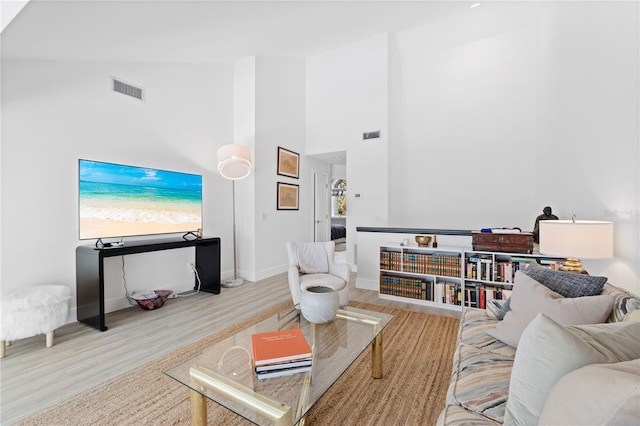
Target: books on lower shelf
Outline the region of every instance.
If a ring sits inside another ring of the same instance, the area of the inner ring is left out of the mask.
[[[461,305],[461,288],[460,283],[445,281],[439,281],[435,278],[429,279],[424,279],[413,277],[399,276],[381,273],[379,293],[399,297],[422,300],[446,304],[457,305]]]
[[[503,287],[496,287],[479,282],[467,282],[465,288],[465,306],[470,307],[485,309],[489,301],[493,299],[505,300],[511,295],[511,290]]]
[[[254,368],[259,379],[281,376],[310,371],[312,364],[312,350],[300,328],[296,328],[269,332],[256,333],[251,336]]]

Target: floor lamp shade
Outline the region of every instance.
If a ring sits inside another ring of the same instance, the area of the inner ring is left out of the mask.
[[[243,179],[250,174],[252,166],[250,153],[249,149],[245,146],[237,144],[230,144],[220,147],[217,152],[218,171],[223,178],[234,180]]]

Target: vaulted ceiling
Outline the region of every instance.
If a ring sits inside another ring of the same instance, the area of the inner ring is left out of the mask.
[[[463,1],[217,1],[210,0],[194,1],[106,1],[72,0],[65,1],[31,0],[5,29],[1,36],[3,58],[31,60],[175,62],[195,63],[226,62],[253,55],[305,57],[326,51],[387,31],[396,31],[447,18],[457,13],[468,12],[471,2]]]

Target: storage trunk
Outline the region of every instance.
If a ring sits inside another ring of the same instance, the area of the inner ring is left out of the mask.
[[[482,251],[494,251],[514,253],[527,253],[529,254],[533,252],[533,233],[487,233],[476,231],[472,231],[472,244],[473,250]]]

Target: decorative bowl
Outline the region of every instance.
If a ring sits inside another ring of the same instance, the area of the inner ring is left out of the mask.
[[[168,298],[173,292],[172,290],[154,290],[153,292],[157,296],[154,298],[147,298],[144,296],[138,296],[132,295],[132,297],[138,304],[142,309],[146,310],[150,310],[157,309],[163,306],[165,302]],[[152,292],[148,292],[149,294]]]
[[[431,243],[432,237],[430,236],[416,235],[415,238],[416,243],[421,247],[429,247]]]
[[[300,307],[302,314],[309,322],[317,324],[323,324],[333,321],[336,317],[339,306],[339,297],[336,291],[328,287],[318,285],[303,289],[300,298]]]

